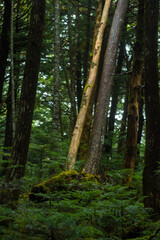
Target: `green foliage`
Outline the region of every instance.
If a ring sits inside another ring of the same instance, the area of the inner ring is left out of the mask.
[[[106,240],[107,239],[143,239],[144,236],[150,236],[156,229],[159,224],[154,225],[150,219],[151,210],[143,208],[143,203],[138,198],[139,194],[136,188],[136,184],[131,187],[120,185],[112,181],[104,183],[102,183],[85,179],[82,181],[79,179],[74,178],[74,180],[67,181],[67,189],[58,189],[47,194],[48,193],[42,194],[48,197],[46,202],[35,203],[27,200],[26,198],[22,197],[16,211],[4,208],[1,212],[1,221],[2,225],[0,229],[1,239],[11,239],[12,234],[14,233],[14,240],[23,239],[27,240],[33,238],[39,240],[58,239],[100,239]],[[67,180],[68,172],[66,174],[62,173],[54,177],[59,183]],[[112,173],[112,179],[116,174]],[[79,174],[75,172],[76,175]]]

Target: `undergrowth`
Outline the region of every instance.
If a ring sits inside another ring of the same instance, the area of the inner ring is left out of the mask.
[[[143,198],[139,196],[141,195],[139,175],[137,175],[133,181],[133,185],[129,187],[118,184],[117,178],[122,176],[120,172],[118,174],[110,173],[109,181],[102,183],[91,181],[80,181],[75,179],[68,184],[68,188],[48,193],[47,201],[37,203],[30,201],[25,198],[21,198],[17,209],[13,210],[0,206],[0,237],[1,240],[17,240],[22,239],[26,240],[30,239],[39,240],[76,240],[80,239],[91,240],[97,239],[100,240],[133,239],[160,239],[160,235],[158,232],[154,238],[148,238],[154,232],[159,225],[159,222],[154,223],[150,220],[151,210],[143,208]]]

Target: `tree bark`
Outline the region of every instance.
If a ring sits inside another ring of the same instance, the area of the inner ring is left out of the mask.
[[[109,124],[107,132],[106,137],[109,143],[105,144],[105,153],[109,154],[111,152],[112,146],[112,141],[114,129],[115,119],[116,112],[117,110],[118,98],[120,85],[118,83],[117,79],[115,79],[113,84],[112,91],[112,98],[110,114],[109,120]],[[120,74],[122,69],[124,57],[125,55],[125,41],[123,38],[120,44],[120,47],[118,59],[116,70],[116,74]],[[125,28],[126,30],[126,27]]]
[[[83,170],[88,173],[96,174],[98,171],[102,154],[103,144],[104,146],[104,140],[106,125],[106,118],[108,111],[109,101],[114,72],[116,62],[116,58],[118,47],[121,29],[124,20],[128,5],[128,0],[119,0],[117,6],[112,23],[110,32],[106,51],[105,56],[103,68],[98,97],[94,119],[92,134],[91,139],[91,144],[89,150],[87,162]]]
[[[70,69],[71,87],[71,102],[70,119],[70,127],[69,134],[71,138],[73,131],[76,121],[76,103],[75,98],[76,94],[75,90],[76,78],[76,55],[75,46],[73,46],[72,35],[72,30],[71,13],[71,3],[72,2],[68,1],[68,8],[67,6],[68,14],[68,29],[69,47],[69,53],[70,65]]]
[[[137,155],[140,156],[140,147],[142,136],[142,134],[144,123],[143,109],[144,103],[143,96],[143,92],[142,92],[141,96],[142,94],[139,104],[139,117],[138,126],[138,130],[137,143],[139,146],[137,150]]]
[[[146,114],[146,141],[145,164],[143,176],[143,193],[145,197],[144,202],[145,207],[150,207],[154,209],[155,213],[159,214],[160,206],[159,208],[160,196],[160,184],[159,186],[160,178],[160,174],[156,171],[159,170],[160,154],[160,111],[159,104],[158,71],[158,28],[159,0],[145,0],[145,77],[144,75],[145,83],[145,92]]]
[[[83,129],[85,122],[88,109],[95,85],[98,68],[100,54],[103,36],[104,30],[106,25],[110,4],[110,0],[106,0],[102,15],[101,22],[97,31],[97,36],[95,44],[94,52],[93,56],[90,70],[89,77],[84,89],[83,94],[81,106],[76,123],[73,134],[68,155],[67,163],[67,167],[69,170],[74,169],[74,167],[78,150]]]
[[[60,68],[59,70],[60,62],[60,2],[59,0],[55,0],[54,3],[54,71],[53,76],[54,74],[53,85],[53,102],[52,115],[52,119],[53,135],[55,140],[57,140],[60,135],[60,108],[59,110],[60,102]]]
[[[90,16],[91,18],[90,14],[91,10],[90,12],[91,8],[91,0],[88,0],[88,9],[87,14],[86,29],[86,41],[85,45],[84,60],[84,80],[83,84],[84,88],[87,80],[89,63],[88,60],[89,60],[89,56],[90,40],[90,34],[91,36],[90,29],[91,31],[90,26]],[[101,3],[101,0],[100,1]]]
[[[12,102],[12,122],[13,138],[15,135],[15,126],[16,118],[15,101],[15,87],[14,70],[14,25],[13,21],[14,15],[14,7],[13,0],[11,0],[11,15],[10,30],[11,34],[10,39],[10,51],[11,63],[10,70],[11,86]]]
[[[126,83],[126,87],[125,100],[123,108],[123,116],[121,122],[120,132],[118,140],[118,144],[117,151],[119,154],[123,152],[124,150],[125,152],[125,142],[126,142],[124,138],[126,134],[126,125],[127,119],[128,109],[128,105],[129,89],[129,82],[127,79]]]
[[[27,156],[29,146],[31,127],[34,107],[37,85],[39,68],[40,64],[40,58],[42,39],[44,21],[45,7],[45,0],[38,1],[32,0],[32,6],[29,35],[27,52],[25,68],[23,81],[21,93],[20,103],[17,122],[16,127],[16,132],[13,144],[12,154],[11,155],[12,163],[6,174],[5,182],[8,182],[22,178],[24,175]]]
[[[4,15],[3,20],[2,33],[1,37],[0,54],[0,88],[0,105],[2,102],[2,98],[3,88],[5,73],[6,68],[7,64],[7,60],[9,51],[9,47],[10,41],[9,36],[10,28],[11,10],[11,1],[5,0],[4,3]]]
[[[126,152],[124,160],[123,167],[125,169],[130,169],[128,176],[125,176],[124,181],[127,184],[131,182],[133,174],[137,149],[137,135],[139,104],[139,100],[140,94],[142,87],[142,78],[143,66],[144,60],[143,60],[144,38],[144,0],[139,0],[139,4],[137,21],[136,36],[136,43],[134,48],[133,61],[133,69],[131,78],[130,91],[128,109],[128,124],[127,131],[126,148]]]
[[[79,160],[85,161],[86,163],[87,158],[87,154],[89,143],[91,129],[93,114],[93,104],[94,106],[96,92],[97,84],[99,78],[98,74],[99,76],[100,67],[99,67],[96,81],[90,102],[89,104],[87,113],[85,123],[83,129],[80,146],[79,149]],[[100,24],[102,13],[102,1],[100,0],[99,3],[97,10],[95,23],[94,30],[93,47],[92,45],[93,52],[96,39],[97,30]],[[103,51],[104,40],[103,39],[102,46],[100,57],[100,61],[99,66],[101,63]],[[89,50],[89,45],[88,48],[86,47],[86,51],[88,49],[88,52]],[[85,77],[84,80],[86,83]],[[89,52],[88,53],[89,56]]]

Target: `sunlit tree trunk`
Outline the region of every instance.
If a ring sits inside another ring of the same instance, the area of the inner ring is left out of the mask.
[[[145,207],[153,208],[155,212],[159,215],[160,207],[159,202],[160,204],[160,176],[159,172],[160,152],[160,118],[159,95],[159,91],[158,82],[159,78],[158,73],[158,24],[159,4],[159,0],[145,0],[145,77],[144,75],[145,83],[145,92],[146,114],[146,141],[145,164],[143,176],[143,193],[145,197],[144,202]]]
[[[11,1],[5,0],[4,3],[4,12],[3,21],[1,37],[0,52],[0,105],[2,101],[3,86],[4,82],[5,72],[7,64],[7,60],[9,51],[10,38],[9,37],[10,27],[11,9]]]
[[[106,0],[102,15],[101,22],[98,29],[97,30],[97,36],[94,49],[93,56],[91,64],[89,76],[83,92],[81,107],[78,116],[76,124],[74,130],[69,150],[67,164],[67,169],[73,169],[75,164],[76,159],[79,146],[84,126],[87,114],[88,109],[90,102],[94,89],[97,75],[99,60],[101,49],[102,42],[104,30],[106,25],[108,15],[110,4],[110,0]]]
[[[94,118],[92,134],[91,139],[91,143],[89,149],[88,155],[87,162],[83,170],[88,173],[96,174],[98,171],[101,159],[103,146],[104,144],[104,139],[106,127],[106,118],[108,111],[109,102],[114,72],[119,41],[122,24],[123,24],[128,5],[128,0],[119,0],[117,6],[112,23],[107,46],[104,62],[102,74],[100,85],[96,107],[96,110]]]
[[[34,107],[37,85],[39,68],[40,64],[40,58],[42,39],[44,21],[45,9],[45,0],[38,1],[36,0],[32,0],[32,6],[29,35],[27,52],[25,68],[23,81],[21,93],[20,103],[17,122],[16,127],[16,132],[13,143],[13,147],[11,157],[12,162],[6,174],[5,181],[5,187],[10,186],[6,184],[12,182],[12,181],[21,179],[24,175],[29,145],[31,128]],[[13,200],[17,200],[19,196],[19,192],[17,187],[12,189],[8,190],[8,199],[3,199],[4,195],[1,193],[0,202],[3,203],[7,203]]]
[[[95,85],[93,91],[88,108],[87,115],[86,113],[86,118],[81,139],[81,141],[79,149],[79,160],[86,161],[87,159],[87,153],[89,142],[91,129],[93,114],[93,106],[95,102],[95,97],[96,93],[97,83],[99,76],[98,76],[99,74],[97,74],[97,77]],[[93,45],[95,44],[97,31],[98,28],[101,20],[102,12],[102,1],[100,0],[99,3],[97,10],[95,24],[94,28],[94,32]],[[88,56],[87,60],[89,57],[89,45],[88,38],[87,36],[86,48],[85,57],[87,54],[87,49],[88,51]],[[85,76],[87,77],[87,69],[86,73],[84,70],[84,82],[86,82],[86,80]],[[103,48],[104,40],[103,40],[102,44],[102,48],[100,58],[100,62]],[[87,23],[87,28],[89,32],[89,27]],[[92,46],[93,52],[94,50],[94,46]],[[98,73],[99,73],[100,68],[98,68]],[[89,15],[87,18],[89,22]],[[88,67],[88,60],[86,63]],[[91,10],[87,11],[90,12],[90,11]],[[86,65],[84,68],[85,69]],[[87,43],[88,41],[88,45]]]
[[[137,130],[138,124],[139,100],[140,94],[142,87],[142,83],[143,62],[143,57],[144,35],[144,0],[139,0],[139,4],[137,21],[136,36],[136,43],[134,48],[133,61],[133,69],[131,78],[130,89],[129,99],[128,110],[128,124],[127,131],[126,148],[126,152],[124,160],[124,169],[130,169],[130,171],[127,177],[126,175],[124,181],[126,184],[131,182],[133,174],[137,149],[137,134],[138,128]]]

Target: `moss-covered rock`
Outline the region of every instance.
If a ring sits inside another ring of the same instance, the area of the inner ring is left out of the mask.
[[[50,198],[47,196],[55,191],[67,190],[81,188],[82,186],[78,185],[83,182],[87,182],[92,181],[96,183],[100,182],[100,180],[99,176],[92,175],[87,173],[83,172],[79,174],[78,172],[74,171],[65,171],[61,173],[49,179],[48,179],[41,183],[35,186],[31,189],[31,193],[29,195],[29,199],[36,202],[41,202],[46,201]]]

